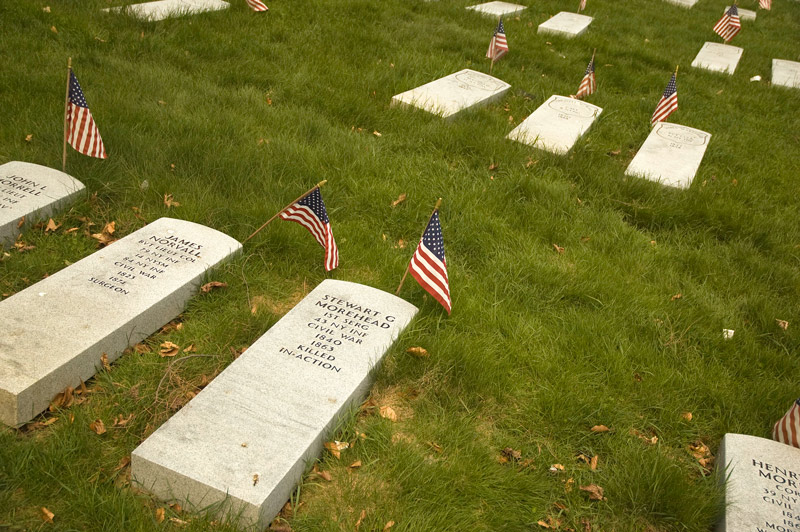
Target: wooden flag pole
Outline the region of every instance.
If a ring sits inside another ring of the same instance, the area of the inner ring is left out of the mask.
[[[272,221],[277,217],[283,212],[290,207],[295,203],[301,200],[325,184],[326,184],[327,180],[323,180],[303,194],[291,202],[279,211],[268,220],[248,237],[242,242],[243,244],[251,239],[268,225]]]
[[[442,202],[442,198],[439,198],[436,203],[432,213],[431,214],[428,223],[426,223],[425,228],[421,236],[420,243],[424,237],[425,232],[432,217],[436,212],[439,208]],[[396,291],[396,295],[398,295],[402,287],[410,269],[410,260],[407,268]]]
[[[676,65],[675,76],[677,81],[677,75],[679,67],[679,65]]]
[[[62,171],[65,171],[67,152],[68,121],[69,103],[69,94],[71,75],[71,56],[68,59],[68,66],[65,101],[64,120],[64,136],[63,141],[62,164]]]
[[[592,64],[594,61],[596,52],[596,48],[594,48],[593,53],[591,60]]]

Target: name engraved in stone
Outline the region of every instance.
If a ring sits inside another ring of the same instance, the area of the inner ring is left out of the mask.
[[[11,208],[3,203],[17,204],[19,199],[24,199],[30,196],[40,196],[47,187],[31,179],[14,175],[0,177],[0,203],[0,208]]]
[[[561,113],[557,116],[560,118],[567,119],[571,116],[586,118],[592,118],[597,112],[597,108],[594,106],[588,106],[577,100],[560,99],[552,99],[548,102],[548,106],[553,109]]]
[[[460,84],[459,86],[466,90],[475,89],[492,92],[503,89],[505,85],[504,83],[490,76],[474,71],[463,71],[455,74],[455,78]]]
[[[675,143],[696,146],[701,146],[707,143],[710,136],[711,135],[696,133],[689,131],[684,128],[677,129],[671,128],[666,123],[656,130],[656,134],[659,136]]]

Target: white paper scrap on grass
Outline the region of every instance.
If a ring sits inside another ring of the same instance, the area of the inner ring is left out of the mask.
[[[680,188],[688,188],[695,176],[711,138],[711,134],[700,130],[681,125],[664,122],[660,122],[655,125],[639,151],[629,165],[625,173],[626,175],[640,177],[669,186]]]
[[[593,19],[592,17],[570,12],[560,12],[538,26],[537,33],[551,34],[569,38],[573,38],[581,35],[586,32]]]
[[[773,59],[772,64],[772,84],[775,85],[791,88],[800,88],[800,62],[777,59]]]
[[[112,363],[128,347],[141,341],[181,313],[208,270],[241,249],[241,244],[225,234],[195,223],[167,218],[161,218],[100,250],[0,302],[0,422],[14,427],[25,423],[47,408],[53,397],[68,387],[74,388],[94,375],[104,353]]]
[[[416,107],[445,118],[450,118],[465,110],[491,102],[502,97],[511,87],[508,83],[483,73],[467,69],[455,73],[402,93],[393,96],[391,105],[403,105]]]
[[[156,1],[102,9],[103,11],[110,12],[126,12],[137,18],[153,21],[159,21],[170,17],[202,13],[202,12],[223,10],[229,7],[229,3],[222,0],[158,0]]]
[[[413,305],[393,295],[359,284],[329,279],[322,282],[177,413],[132,452],[132,477],[140,486],[164,500],[177,501],[185,508],[196,510],[212,505],[219,514],[240,516],[242,526],[266,527],[289,498],[309,464],[317,459],[331,430],[369,391],[371,371],[418,311]]]
[[[566,154],[590,127],[602,112],[602,108],[584,101],[561,96],[553,95],[513,130],[508,134],[507,138],[557,154]]]
[[[743,53],[743,49],[735,46],[711,42],[706,42],[698,53],[691,65],[692,67],[705,69],[710,71],[726,73],[732,76]]]
[[[85,188],[81,182],[65,173],[48,167],[26,162],[13,161],[0,165],[0,246],[11,244],[19,233],[19,221],[24,217],[27,224],[47,219],[58,209],[74,200]]]
[[[521,12],[527,8],[527,6],[501,1],[492,1],[484,3],[466,7],[466,9],[473,10],[479,13],[497,18],[504,16],[512,15]]]

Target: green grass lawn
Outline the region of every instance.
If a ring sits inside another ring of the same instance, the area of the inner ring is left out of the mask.
[[[387,354],[372,389],[370,406],[344,420],[331,438],[354,443],[339,459],[325,454],[308,475],[278,525],[297,531],[337,530],[394,531],[528,531],[550,526],[577,531],[708,531],[716,520],[721,492],[700,461],[728,431],[769,437],[772,425],[800,394],[800,219],[797,200],[800,169],[800,91],[769,86],[772,58],[800,60],[800,2],[777,0],[730,43],[745,50],[733,77],[694,69],[689,64],[705,41],[721,42],[711,30],[726,2],[702,0],[690,11],[656,0],[589,0],[586,13],[595,19],[585,35],[573,40],[537,35],[536,26],[560,10],[575,11],[578,1],[524,0],[529,9],[504,21],[511,51],[492,71],[513,87],[503,100],[448,122],[421,111],[389,107],[391,96],[466,67],[489,72],[485,53],[496,22],[464,9],[470,0],[272,0],[269,14],[254,14],[239,0],[229,10],[153,23],[102,13],[107,0],[8,0],[1,2],[0,163],[19,160],[60,168],[66,60],[70,55],[109,155],[105,162],[70,152],[66,171],[86,184],[88,194],[55,218],[61,229],[29,228],[22,236],[30,251],[7,250],[0,260],[0,291],[4,298],[96,250],[92,235],[114,220],[120,237],[163,215],[187,219],[222,231],[241,240],[292,199],[324,178],[323,192],[341,255],[341,267],[327,275],[394,292],[437,197],[444,197],[441,213],[453,302],[451,317],[410,278],[401,295],[420,308],[420,314]],[[125,460],[136,446],[325,277],[320,246],[298,225],[276,222],[246,245],[242,255],[209,275],[229,287],[194,297],[176,327],[157,333],[89,382],[80,404],[56,410],[25,430],[0,429],[0,530],[237,530],[236,523],[180,511],[130,487]],[[677,63],[680,108],[669,120],[713,134],[693,186],[684,192],[624,176],[624,170],[649,133],[649,117]],[[555,156],[503,138],[550,95],[575,93],[594,47],[597,51],[598,92],[587,99],[605,111],[567,156]],[[157,353],[166,340],[207,355],[172,364]],[[605,499],[595,502],[581,486],[602,486]],[[379,406],[391,406],[400,417],[395,423],[378,415]],[[427,348],[428,359],[405,353],[412,345]],[[98,418],[109,430],[98,436],[88,426]],[[41,506],[56,514],[52,523],[43,522]],[[180,206],[166,207],[164,195],[171,193]],[[736,330],[733,340],[723,340],[722,328]],[[408,200],[393,208],[390,204],[403,192]]]

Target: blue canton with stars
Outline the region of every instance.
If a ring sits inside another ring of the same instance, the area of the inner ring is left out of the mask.
[[[667,86],[666,87],[662,97],[664,98],[668,98],[677,91],[676,84],[676,76],[673,74]]]
[[[70,71],[70,83],[69,96],[70,102],[80,107],[89,108],[85,98],[74,72]]]
[[[441,228],[438,211],[436,211],[431,218],[423,236],[423,243],[428,250],[432,253],[443,263],[445,262],[445,256],[442,233]]]
[[[311,209],[316,217],[324,224],[329,224],[329,219],[326,210],[319,188],[317,188],[312,192],[296,203],[299,205],[305,206]]]

